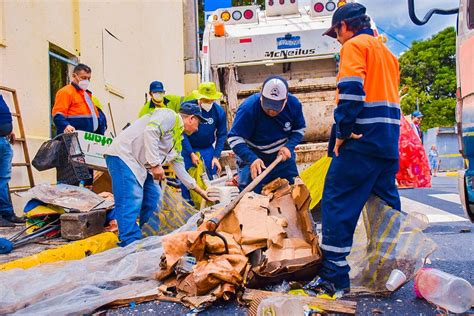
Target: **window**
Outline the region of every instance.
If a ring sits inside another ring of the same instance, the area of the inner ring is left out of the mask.
[[[77,65],[77,59],[72,55],[67,53],[56,46],[50,43],[49,56],[50,88],[50,113],[51,137],[56,136],[56,128],[53,122],[52,115],[51,115],[54,104],[57,91],[66,85],[70,83],[70,76],[72,72],[74,66]]]

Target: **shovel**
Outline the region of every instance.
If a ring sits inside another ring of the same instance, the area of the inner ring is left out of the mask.
[[[209,231],[215,231],[220,223],[226,215],[230,213],[235,207],[245,194],[253,190],[282,160],[284,158],[279,154],[278,157],[259,175],[246,187],[240,193],[237,197],[233,200],[218,214],[214,217],[210,219],[206,223],[206,229]]]

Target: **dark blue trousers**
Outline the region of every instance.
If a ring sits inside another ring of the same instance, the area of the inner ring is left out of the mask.
[[[398,170],[398,159],[386,159],[369,156],[358,152],[341,149],[338,157],[334,156],[326,177],[322,201],[322,231],[323,239],[321,247],[323,252],[323,263],[320,275],[323,279],[330,281],[339,289],[350,288],[349,274],[350,268],[346,260],[351,250],[354,233],[358,219],[365,204],[371,194],[377,195],[391,207],[397,210],[401,209],[399,196],[395,181],[395,176]]]

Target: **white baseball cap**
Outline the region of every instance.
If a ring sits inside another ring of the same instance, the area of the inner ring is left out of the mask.
[[[287,99],[288,95],[288,85],[287,81],[283,78],[278,76],[272,76],[267,78],[263,84],[261,93],[262,97],[262,107],[265,109],[277,111],[281,111]]]

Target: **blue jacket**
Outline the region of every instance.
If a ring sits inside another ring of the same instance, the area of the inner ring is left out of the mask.
[[[288,100],[286,105],[282,112],[275,117],[270,117],[263,111],[260,101],[260,93],[255,93],[244,101],[238,108],[228,139],[229,145],[236,154],[245,164],[249,164],[259,158],[267,161],[275,158],[279,150],[283,147],[287,147],[293,154],[296,146],[300,143],[303,138],[306,125],[302,110],[302,106],[299,100],[291,94],[288,95]]]
[[[215,102],[209,112],[203,110],[202,114],[204,118],[208,119],[209,123],[200,123],[198,131],[189,136],[184,135],[183,140],[183,155],[189,155],[193,152],[213,146],[215,141],[215,147],[213,157],[219,158],[224,147],[227,135],[227,125],[226,114],[223,108]]]
[[[0,93],[0,136],[5,136],[11,133],[12,131],[12,116],[10,111],[5,101],[4,100],[2,95]]]

